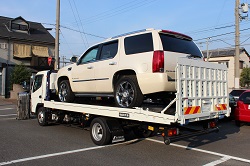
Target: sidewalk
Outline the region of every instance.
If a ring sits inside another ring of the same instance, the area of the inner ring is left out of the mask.
[[[17,99],[12,99],[0,98],[0,105],[4,105],[9,104],[17,105]]]

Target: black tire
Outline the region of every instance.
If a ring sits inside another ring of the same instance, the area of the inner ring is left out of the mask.
[[[95,144],[100,146],[109,144],[111,141],[111,134],[110,132],[105,118],[96,118],[92,120],[90,127],[90,132],[91,138],[92,140]]]
[[[120,107],[129,108],[139,106],[141,106],[143,101],[143,95],[140,89],[135,75],[124,75],[126,76],[122,76],[118,81],[115,86],[114,95],[116,105]]]
[[[63,102],[69,102],[69,103],[74,101],[74,97],[75,97],[73,92],[72,91],[68,80],[64,80],[59,83],[58,92],[58,96],[60,101]]]
[[[48,113],[46,109],[47,108],[41,107],[38,109],[37,117],[38,123],[40,126],[47,126],[48,124]]]

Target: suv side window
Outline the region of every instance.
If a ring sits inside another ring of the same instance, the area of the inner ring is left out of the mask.
[[[33,88],[33,92],[34,92],[40,88],[42,84],[43,75],[37,75],[35,78],[33,86],[32,90]]]
[[[96,46],[91,48],[79,59],[79,60],[78,64],[82,64],[90,62],[96,61],[98,50],[98,46]]]
[[[126,37],[124,40],[125,47],[125,51],[126,55],[134,54],[139,53],[153,51],[153,44],[152,33],[145,33],[147,34],[135,35],[137,36]]]
[[[114,58],[117,53],[118,47],[118,40],[115,41],[107,43],[102,46],[102,49],[100,57],[101,60],[105,59],[109,59]]]

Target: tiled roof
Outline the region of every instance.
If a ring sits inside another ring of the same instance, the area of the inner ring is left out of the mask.
[[[209,50],[209,52],[210,58],[215,57],[224,57],[231,56],[235,56],[235,48],[231,48],[227,49],[221,49]],[[244,49],[246,48],[241,47],[243,48],[240,48],[240,53],[243,52],[244,52],[249,56],[248,52]],[[202,51],[203,54],[206,59],[207,56],[207,51]]]
[[[10,21],[14,19],[12,18],[11,18],[0,16],[0,38],[2,38],[20,41],[27,42],[31,42],[45,44],[49,44],[54,45],[55,41],[54,37],[49,33],[41,23],[26,21],[28,22],[30,27],[29,32],[30,33],[23,33],[11,31],[9,28]]]

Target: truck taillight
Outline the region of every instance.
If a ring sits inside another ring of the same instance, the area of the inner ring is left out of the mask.
[[[171,128],[173,129],[168,129],[168,135],[169,137],[178,135],[179,133],[179,132],[178,128]]]
[[[164,72],[164,51],[154,51],[153,58],[152,66],[152,70],[154,73],[157,72]]]

